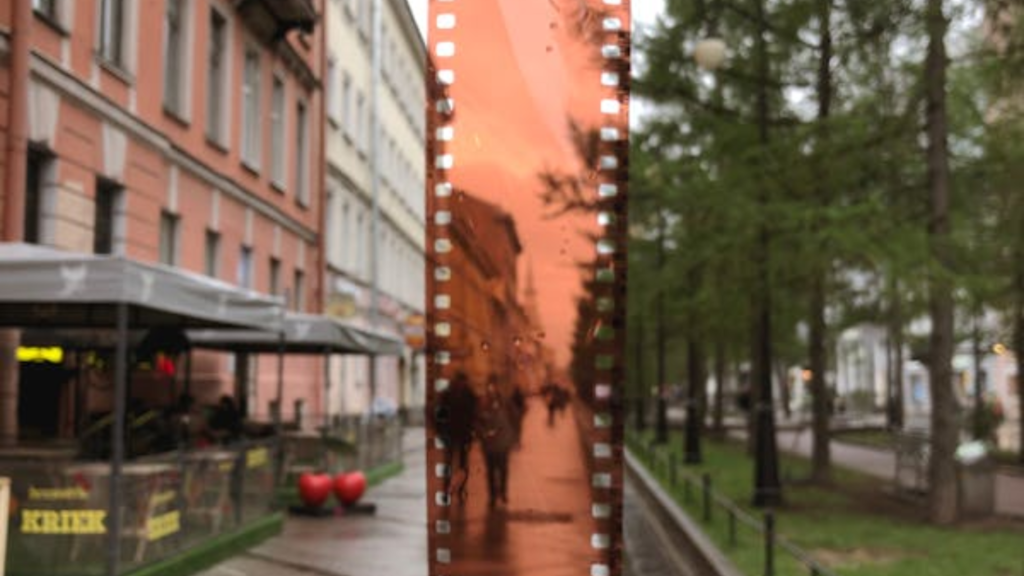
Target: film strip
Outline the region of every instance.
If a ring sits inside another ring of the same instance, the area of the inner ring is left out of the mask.
[[[431,576],[524,575],[566,575],[617,576],[622,573],[622,476],[627,214],[630,23],[630,0],[429,0],[427,104],[427,311],[427,469],[430,572]]]

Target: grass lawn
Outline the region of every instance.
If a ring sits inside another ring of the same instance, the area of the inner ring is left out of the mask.
[[[925,523],[922,511],[883,492],[884,485],[876,479],[837,467],[834,487],[818,488],[796,480],[787,482],[784,488],[786,505],[777,512],[777,531],[797,546],[808,552],[822,565],[841,576],[1024,576],[1024,522],[996,521],[964,525],[953,528],[936,528]],[[747,511],[759,516],[750,505],[753,465],[742,444],[704,441],[704,465],[685,467],[695,474],[709,473],[715,489]],[[727,517],[723,508],[715,507],[711,524],[703,523],[705,531],[747,576],[761,576],[764,572],[763,540],[759,533],[739,523],[737,545],[729,545]],[[656,475],[696,521],[701,519],[701,497],[699,484],[692,485],[688,500],[681,474],[675,487],[670,487],[664,463],[667,450],[677,451],[677,462],[682,462],[681,437],[675,432],[668,446],[662,448],[662,464],[654,468]],[[782,478],[799,479],[809,476],[809,464],[806,459],[784,455],[781,462]],[[776,574],[780,576],[806,576],[810,571],[783,552],[776,551]],[[635,455],[645,461],[645,455],[634,437],[631,444]]]
[[[889,449],[893,448],[895,441],[892,433],[886,430],[874,429],[867,429],[865,430],[852,430],[833,433],[832,438],[836,441],[859,445],[872,448]]]

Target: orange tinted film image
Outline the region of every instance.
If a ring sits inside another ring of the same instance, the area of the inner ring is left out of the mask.
[[[625,260],[625,209],[628,137],[629,3],[623,0],[433,0],[430,4],[428,94],[428,184],[428,485],[431,574],[439,576],[516,575],[610,575],[621,574],[622,414]]]

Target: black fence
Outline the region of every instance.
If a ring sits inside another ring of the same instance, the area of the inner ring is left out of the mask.
[[[837,576],[834,572],[823,566],[807,552],[780,535],[776,530],[775,515],[770,511],[759,514],[746,510],[714,488],[712,476],[706,473],[699,475],[684,467],[676,454],[666,447],[647,443],[637,435],[627,435],[627,446],[697,521],[713,540],[723,542],[727,552],[746,549],[743,554],[746,566],[756,565],[764,576],[773,576],[805,574],[812,576]]]

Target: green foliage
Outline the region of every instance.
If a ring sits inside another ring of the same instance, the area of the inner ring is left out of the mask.
[[[747,358],[747,326],[759,226],[767,229],[772,240],[768,256],[773,300],[775,349],[786,364],[806,361],[797,328],[806,321],[809,290],[815,278],[825,277],[830,334],[860,322],[886,323],[898,303],[904,323],[927,311],[927,277],[936,273],[952,281],[964,313],[981,308],[1012,310],[1020,298],[1013,282],[1024,268],[1024,196],[1017,187],[1024,179],[1024,92],[1019,78],[1024,77],[1024,14],[1006,18],[997,43],[969,18],[986,3],[979,0],[950,3],[952,58],[948,83],[953,233],[943,262],[932,262],[928,242],[928,202],[924,141],[923,59],[926,40],[922,3],[905,0],[841,3],[830,0],[791,0],[764,2],[769,76],[758,77],[758,19],[751,3],[671,0],[665,18],[640,39],[636,94],[657,106],[634,137],[631,209],[635,228],[649,232],[633,236],[630,289],[642,292],[636,301],[649,318],[651,285],[672,292],[673,343],[694,330],[709,341],[726,343],[733,359]],[[723,37],[730,49],[728,62],[714,74],[699,70],[691,56],[697,41],[711,35]],[[654,215],[661,213],[670,226],[668,263],[661,272],[651,271]],[[833,58],[821,69],[823,9],[828,8]],[[768,118],[758,118],[757,99],[763,93],[770,102]],[[691,272],[696,267],[703,273],[695,286]],[[765,124],[769,137],[763,141],[758,124]],[[822,106],[826,95],[830,106],[825,116]]]

